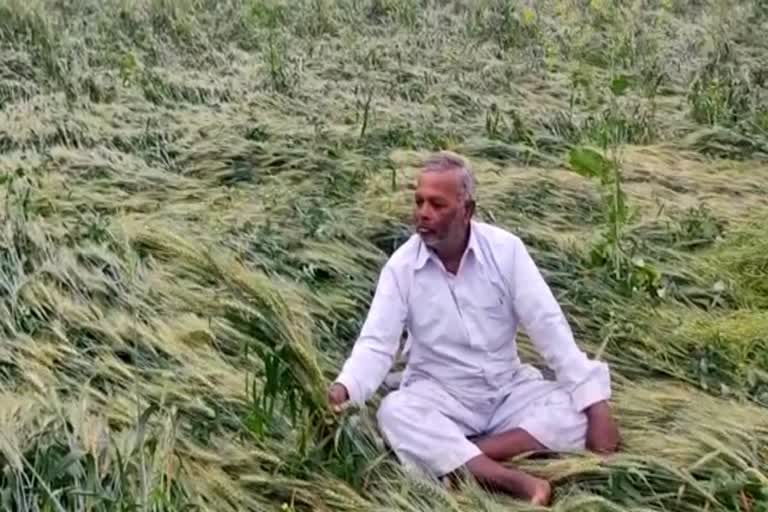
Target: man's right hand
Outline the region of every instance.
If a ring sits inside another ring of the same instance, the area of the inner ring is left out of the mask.
[[[349,399],[349,393],[345,386],[339,383],[334,383],[330,388],[328,395],[328,398],[332,408],[335,413],[340,413],[347,407]]]

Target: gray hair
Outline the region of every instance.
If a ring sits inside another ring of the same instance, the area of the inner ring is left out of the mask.
[[[461,156],[451,151],[440,151],[429,156],[424,162],[422,166],[422,172],[447,172],[452,171],[458,173],[462,190],[461,191],[463,200],[467,202],[474,200],[475,188],[475,181],[473,172],[467,160]]]

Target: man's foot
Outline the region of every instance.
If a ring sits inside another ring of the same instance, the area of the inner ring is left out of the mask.
[[[510,494],[520,499],[527,500],[535,505],[546,506],[550,504],[552,491],[551,486],[547,481],[521,471],[505,467],[484,455],[480,455],[468,461],[467,466],[469,470],[481,485]]]
[[[530,492],[530,500],[531,504],[541,506],[548,506],[551,500],[552,490],[551,485],[545,480],[536,478],[534,483]]]

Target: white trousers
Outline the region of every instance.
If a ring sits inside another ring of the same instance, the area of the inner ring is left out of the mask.
[[[383,436],[407,470],[439,478],[463,466],[482,452],[468,438],[506,432],[519,428],[527,432],[550,451],[571,452],[584,450],[587,425],[586,415],[576,410],[568,393],[561,389],[557,383],[542,379],[522,381],[507,395],[497,399],[457,399],[435,382],[426,380],[411,382],[390,393],[383,400],[376,416]]]

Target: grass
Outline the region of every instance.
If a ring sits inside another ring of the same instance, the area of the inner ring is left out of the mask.
[[[765,511],[768,497],[768,364],[765,358],[768,263],[765,254],[768,172],[766,8],[758,1],[534,2],[474,1],[328,0],[106,0],[0,0],[0,466],[0,499],[4,510],[26,511],[529,510],[527,506],[467,484],[454,493],[404,476],[375,429],[375,403],[336,419],[325,406],[325,392],[359,332],[381,263],[407,236],[412,183],[418,159],[432,149],[452,149],[468,156],[477,169],[480,218],[506,227],[525,239],[567,313],[582,347],[613,366],[616,411],[627,443],[622,453],[607,460],[574,453],[559,459],[509,461],[556,482],[555,511]],[[529,344],[522,342],[525,359],[539,361]]]

